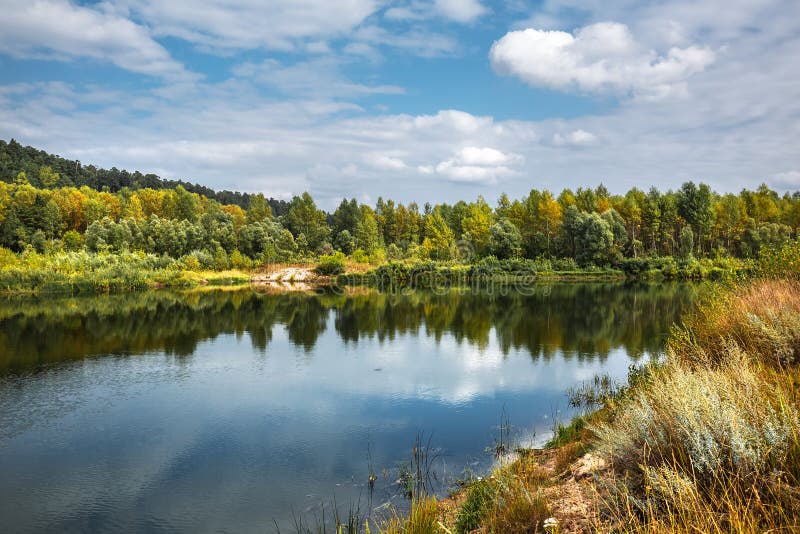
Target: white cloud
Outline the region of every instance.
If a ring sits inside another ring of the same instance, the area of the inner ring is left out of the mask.
[[[446,35],[417,28],[413,28],[405,32],[391,31],[377,25],[368,25],[360,27],[353,32],[351,36],[355,43],[361,43],[374,46],[382,46],[404,50],[423,57],[436,57],[448,55],[457,51],[458,47],[456,40]]]
[[[791,171],[783,172],[774,175],[771,181],[775,185],[784,189],[800,190],[800,170],[795,170]]]
[[[636,41],[626,24],[603,22],[584,27],[572,34],[566,32],[529,29],[510,32],[494,43],[490,52],[491,65],[499,74],[516,76],[530,85],[555,89],[595,92],[629,93],[648,99],[658,99],[677,94],[685,94],[687,78],[706,69],[715,59],[714,51],[706,47],[690,46],[685,48],[671,47],[664,56],[646,49]]]
[[[625,63],[619,58],[650,58],[649,69],[667,60],[669,48],[690,49],[695,42],[717,51],[714,66],[691,78],[685,98],[645,99],[654,86],[628,88],[641,98],[627,99],[617,106],[594,105],[595,112],[569,118],[517,120],[511,104],[491,102],[504,93],[488,93],[480,114],[471,109],[417,112],[414,107],[422,98],[400,104],[409,113],[393,113],[374,97],[362,108],[352,101],[381,85],[369,75],[350,81],[337,64],[319,72],[321,78],[337,87],[336,91],[313,90],[294,69],[304,63],[311,78],[310,60],[331,59],[326,55],[265,65],[255,53],[251,73],[218,82],[168,83],[158,89],[57,83],[18,83],[0,86],[0,138],[10,138],[100,166],[154,171],[171,178],[185,178],[219,188],[262,191],[273,195],[310,190],[323,207],[331,210],[342,195],[424,202],[454,201],[483,195],[491,202],[502,190],[517,198],[534,187],[556,189],[592,185],[602,180],[614,193],[633,187],[677,188],[684,180],[703,180],[721,191],[737,191],[763,181],[782,190],[800,188],[800,121],[800,70],[795,65],[800,53],[800,3],[788,0],[620,2],[557,0],[567,13],[580,11],[581,21],[557,24],[558,29],[586,26],[611,18],[625,24],[629,31],[607,31],[607,38],[579,56],[594,65],[601,50],[605,68]],[[341,45],[375,52],[397,35],[383,28],[371,29],[375,16],[352,32],[352,41],[310,37],[305,42],[327,41],[335,51]],[[427,21],[416,26],[416,40],[401,32],[397,51],[415,52],[424,45]],[[525,158],[516,164],[503,163],[485,148]],[[295,94],[262,90],[270,83],[301,87]],[[459,180],[460,187],[436,186],[436,180]],[[680,81],[668,85],[671,94],[680,89]],[[93,8],[110,19],[121,15]],[[554,20],[561,20],[561,10],[553,9]],[[283,79],[269,82],[277,70]],[[473,157],[463,148],[477,148]]]
[[[489,147],[466,147],[461,149],[457,155],[457,160],[464,165],[489,166],[514,165],[522,162],[525,159],[516,154],[502,152],[499,150]]]
[[[596,135],[581,129],[579,129],[564,135],[560,133],[555,133],[553,137],[553,144],[557,146],[571,145],[575,146],[588,145],[593,144],[597,139]]]
[[[474,21],[479,17],[488,11],[478,0],[435,0],[435,7],[437,11],[446,17],[457,22],[464,23],[469,23]]]
[[[109,62],[123,69],[149,75],[172,77],[191,77],[180,63],[174,60],[166,49],[153,39],[146,28],[109,11],[101,11],[82,6],[77,6],[63,0],[42,0],[26,1],[13,0],[5,3],[0,21],[0,52],[19,58],[70,60],[77,58],[88,58]]]
[[[369,154],[366,154],[363,158],[366,163],[371,166],[378,169],[393,170],[402,170],[407,168],[408,166],[403,160],[398,157],[390,155],[378,153],[373,153]]]
[[[524,163],[524,158],[518,154],[506,153],[491,147],[463,147],[454,156],[441,162],[435,167],[435,171],[453,181],[471,183],[496,184],[499,178],[515,175],[518,171],[510,167]]]
[[[238,76],[252,79],[260,84],[275,87],[291,97],[304,96],[328,96],[332,97],[349,96],[354,97],[375,94],[401,94],[405,91],[401,87],[389,85],[368,85],[355,83],[345,77],[341,72],[342,61],[330,56],[326,56],[289,65],[285,65],[276,60],[268,59],[260,63],[244,63],[233,68],[232,72]]]
[[[294,49],[298,40],[331,37],[346,35],[378,9],[377,0],[273,0],[262,2],[250,0],[211,0],[203,2],[188,0],[120,0],[136,16],[142,19],[159,35],[176,37],[218,51],[264,47],[272,49]]]

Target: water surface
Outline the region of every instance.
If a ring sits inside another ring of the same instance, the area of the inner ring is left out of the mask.
[[[497,441],[502,413],[507,413],[518,441],[528,444],[546,437],[555,419],[570,417],[565,390],[601,372],[623,379],[629,364],[659,355],[671,324],[692,304],[697,289],[689,285],[568,284],[536,287],[526,292],[414,292],[392,295],[360,290],[345,294],[261,294],[251,291],[158,292],[85,298],[14,298],[0,301],[0,514],[5,532],[254,532],[289,531],[295,517],[313,519],[322,502],[359,503],[362,510],[387,503],[404,507],[395,481],[418,435],[423,432],[440,458],[436,466],[438,479],[452,481],[468,469],[480,470],[492,462],[487,450]],[[370,465],[379,478],[372,492],[367,485]]]

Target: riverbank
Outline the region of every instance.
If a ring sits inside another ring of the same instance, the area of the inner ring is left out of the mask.
[[[0,293],[59,293],[76,294],[109,293],[165,288],[182,289],[203,286],[230,286],[276,284],[295,290],[312,289],[322,286],[366,286],[380,289],[417,288],[427,289],[453,286],[482,287],[497,285],[527,285],[547,282],[717,280],[747,276],[754,271],[754,262],[727,258],[679,261],[669,258],[629,259],[614,267],[578,266],[574,262],[520,259],[497,260],[491,257],[468,263],[449,261],[391,261],[378,264],[360,263],[339,253],[290,263],[266,263],[258,265],[233,265],[223,261],[217,266],[201,266],[192,255],[179,259],[140,252],[92,252],[82,251],[41,254],[29,249],[19,255],[0,248]]]
[[[495,469],[487,478],[476,480],[437,505],[435,517],[422,531],[413,526],[414,515],[393,532],[716,532],[758,533],[795,531],[800,525],[800,324],[800,283],[786,280],[759,280],[715,290],[682,325],[672,329],[665,363],[632,369],[626,386],[598,379],[571,393],[571,402],[591,410],[556,431],[546,450],[520,450],[516,459]]]

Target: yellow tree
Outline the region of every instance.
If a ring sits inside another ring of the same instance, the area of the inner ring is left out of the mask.
[[[542,192],[537,212],[539,221],[537,226],[543,229],[547,242],[547,255],[551,256],[551,242],[560,230],[562,219],[562,207],[550,191],[546,190]]]
[[[85,229],[84,208],[85,197],[80,190],[72,187],[68,188],[61,188],[53,192],[52,199],[58,206],[64,223],[67,230],[81,231]]]
[[[43,187],[47,188],[51,188],[55,187],[58,183],[59,179],[59,175],[56,171],[55,173],[50,166],[42,166],[39,170],[39,180]]]
[[[428,215],[425,222],[425,238],[422,244],[422,249],[427,257],[434,259],[450,259],[452,256],[452,251],[455,241],[453,232],[437,209],[437,210]]]
[[[160,191],[147,188],[138,191],[135,195],[141,203],[144,215],[147,218],[154,214],[162,218],[163,214],[162,208],[163,202],[163,191]]]
[[[232,218],[234,229],[238,231],[241,227],[245,225],[247,221],[246,213],[240,206],[236,205],[223,205],[221,209],[224,212],[230,215]]]
[[[120,200],[116,195],[106,192],[102,192],[97,195],[97,200],[105,207],[104,211],[106,216],[110,217],[113,221],[118,221],[122,214],[122,206]]]
[[[144,212],[143,207],[141,201],[138,196],[134,195],[127,200],[124,211],[124,217],[133,219],[138,222],[144,219]]]
[[[488,250],[490,239],[490,229],[493,222],[492,209],[481,196],[477,201],[469,206],[468,211],[468,215],[462,221],[463,238],[471,243],[477,255],[484,255]]]

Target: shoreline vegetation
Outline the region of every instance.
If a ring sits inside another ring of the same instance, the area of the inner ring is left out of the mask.
[[[800,268],[800,245],[795,244],[763,258],[757,278],[716,284],[691,314],[671,330],[664,361],[631,367],[627,383],[617,383],[600,376],[569,392],[570,403],[585,410],[568,424],[558,424],[544,449],[519,449],[484,478],[475,478],[442,501],[420,495],[408,516],[383,523],[381,533],[525,533],[532,532],[561,533],[594,532],[648,533],[674,532],[735,533],[790,532],[800,528]]]
[[[534,189],[516,200],[501,192],[493,205],[480,197],[472,202],[406,204],[379,197],[373,206],[345,198],[332,213],[320,209],[308,192],[284,201],[253,194],[214,190],[184,181],[170,181],[151,174],[101,169],[0,139],[0,291],[24,292],[47,291],[100,292],[138,290],[154,287],[190,287],[207,283],[244,283],[249,274],[261,275],[275,264],[313,263],[322,277],[338,277],[336,282],[385,285],[388,274],[392,287],[408,279],[415,286],[416,275],[450,281],[542,279],[718,279],[749,272],[764,250],[777,249],[800,236],[800,192],[780,194],[764,185],[735,194],[714,192],[704,183],[685,182],[677,191],[631,189],[623,194],[613,194],[603,186],[555,192]]]
[[[251,285],[274,285],[289,290],[362,286],[383,290],[410,289],[445,289],[449,287],[471,287],[476,289],[505,285],[525,286],[551,282],[588,281],[679,281],[722,280],[747,276],[754,271],[755,262],[728,258],[695,260],[677,262],[671,258],[653,258],[624,263],[617,268],[581,267],[547,260],[500,260],[490,257],[471,263],[448,261],[394,261],[376,265],[355,262],[339,253],[322,257],[317,261],[270,264],[248,268],[234,268],[224,265],[218,269],[201,267],[193,262],[138,252],[58,252],[41,254],[29,249],[18,255],[0,247],[0,294],[81,294],[114,293],[164,288],[189,289],[206,286],[217,287]]]

